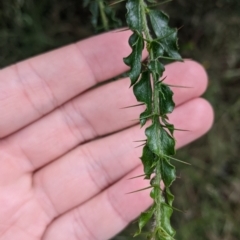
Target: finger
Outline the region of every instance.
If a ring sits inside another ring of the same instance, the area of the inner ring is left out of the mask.
[[[130,49],[128,42],[130,31],[125,32],[112,32],[97,36],[62,48],[30,59],[11,66],[0,71],[0,114],[1,118],[0,125],[0,138],[5,136],[23,127],[41,117],[63,103],[89,88],[97,83],[113,77],[127,70],[127,68],[121,59],[130,53]]]
[[[94,240],[102,240],[109,239],[123,229],[152,203],[148,190],[132,194],[126,194],[126,193],[137,189],[141,189],[149,185],[148,181],[140,179],[126,180],[131,177],[142,174],[142,168],[140,167],[132,171],[116,183],[89,201],[75,208],[54,221],[48,228],[42,240],[50,240],[54,239],[63,240],[68,239],[75,240],[79,239]]]
[[[45,197],[47,203],[51,203],[55,210],[55,217],[91,198],[107,187],[112,184],[140,164],[141,148],[136,148],[137,144],[132,141],[141,139],[145,139],[144,131],[139,130],[139,125],[106,137],[80,146],[37,172],[34,177],[34,185]],[[177,148],[178,148],[196,139],[205,133],[211,126],[213,118],[212,110],[209,104],[203,99],[194,99],[178,107],[172,115],[170,120],[174,123],[177,128],[188,129],[190,132],[176,132],[175,136],[177,141]]]
[[[144,108],[143,106],[135,108],[125,109],[119,109],[123,107],[136,104],[136,101],[131,89],[129,89],[129,79],[114,82],[92,90],[74,99],[37,122],[9,137],[8,142],[12,147],[19,148],[24,153],[23,158],[31,162],[26,166],[30,166],[24,171],[33,171],[55,159],[79,144],[92,139],[98,136],[102,136],[130,126],[136,123],[130,120],[138,118],[139,114]],[[166,71],[167,78],[166,82],[173,85],[189,86],[194,88],[173,88],[175,101],[177,106],[191,99],[199,96],[205,91],[207,83],[207,76],[201,65],[192,61],[187,61],[184,63],[177,63],[167,66]],[[16,152],[16,149],[12,149],[12,152]]]

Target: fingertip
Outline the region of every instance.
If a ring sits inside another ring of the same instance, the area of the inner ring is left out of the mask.
[[[202,64],[193,60],[185,59],[187,60],[184,60],[186,70],[186,74],[188,74],[191,79],[192,77],[192,81],[198,82],[198,86],[195,89],[197,96],[201,96],[206,90],[208,85],[208,75],[205,68],[204,68]]]
[[[203,123],[199,122],[199,124],[197,128],[198,133],[199,131],[199,136],[201,136],[205,134],[212,128],[214,121],[214,111],[212,106],[206,99],[202,98],[198,98],[197,100],[196,98],[197,104],[195,104],[197,109],[196,110],[197,114],[196,118],[203,119]]]
[[[175,137],[177,140],[177,148],[182,147],[199,138],[205,134],[209,131],[213,124],[214,114],[213,109],[209,102],[202,98],[196,98],[187,102],[175,109],[175,111],[169,116],[170,122],[174,123],[176,128],[186,130],[188,131],[175,131]]]
[[[178,106],[190,100],[198,97],[202,95],[205,91],[207,87],[208,83],[208,79],[207,74],[203,66],[197,62],[190,60],[184,60],[184,62],[177,62],[170,64],[166,66],[166,70],[163,77],[166,77],[166,83],[174,86],[180,86],[171,88],[174,92],[174,100]]]

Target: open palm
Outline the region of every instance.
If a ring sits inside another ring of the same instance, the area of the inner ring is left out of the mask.
[[[102,240],[111,238],[151,204],[147,191],[128,195],[124,193],[147,186],[148,182],[140,179],[126,180],[142,173],[139,157],[142,150],[132,141],[144,138],[144,133],[132,119],[136,119],[142,107],[120,110],[121,107],[137,104],[129,87],[129,78],[105,84],[99,84],[127,70],[121,59],[131,52],[127,42],[130,32],[104,34],[16,64],[0,71],[0,207],[0,240],[83,240]],[[207,78],[202,66],[192,61],[186,61],[182,63],[175,63],[167,66],[166,74],[168,83],[194,87],[189,89],[177,88],[173,95],[178,106],[169,118],[178,128],[189,129],[189,132],[177,132],[175,136],[177,140],[177,147],[181,147],[202,135],[210,128],[213,116],[210,104],[198,97],[206,90]]]

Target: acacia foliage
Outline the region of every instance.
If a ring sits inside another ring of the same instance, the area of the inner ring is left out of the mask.
[[[175,232],[170,223],[170,218],[173,211],[173,203],[174,197],[170,190],[170,186],[176,178],[176,172],[175,168],[170,161],[175,152],[174,126],[168,120],[168,114],[172,113],[175,106],[173,99],[173,93],[169,85],[165,84],[163,74],[165,67],[161,60],[166,59],[174,61],[182,61],[181,57],[178,52],[177,37],[177,30],[173,29],[168,26],[168,15],[151,7],[156,2],[152,0],[128,0],[126,4],[127,11],[126,18],[128,26],[133,32],[129,39],[129,44],[132,49],[131,54],[123,60],[130,68],[129,75],[134,94],[139,102],[143,103],[146,107],[145,111],[140,114],[140,122],[142,128],[149,119],[152,123],[145,130],[146,140],[143,149],[141,160],[144,166],[145,178],[150,180],[151,193],[150,195],[154,202],[151,208],[147,211],[141,214],[139,220],[139,230],[135,235],[139,235],[144,227],[150,219],[154,218],[154,222],[152,230],[148,235],[148,239],[161,240],[170,240],[174,239]],[[143,48],[146,47],[149,54],[147,61],[141,62]],[[164,190],[160,188],[160,181],[162,180],[166,186]]]

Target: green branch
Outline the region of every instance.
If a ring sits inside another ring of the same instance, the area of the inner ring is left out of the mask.
[[[182,61],[181,57],[178,52],[177,39],[177,29],[171,29],[168,25],[168,16],[162,12],[152,9],[147,5],[153,1],[135,0],[128,0],[126,4],[127,12],[126,18],[128,26],[133,32],[129,40],[129,44],[132,49],[132,53],[124,59],[125,64],[130,67],[129,75],[134,94],[139,102],[145,104],[146,108],[144,112],[141,113],[139,118],[141,126],[144,126],[147,121],[151,120],[151,125],[145,131],[147,140],[143,145],[143,152],[141,158],[144,168],[145,179],[150,179],[150,183],[152,187],[151,196],[153,200],[153,206],[146,212],[142,213],[139,219],[139,230],[135,235],[140,234],[142,229],[150,219],[154,218],[154,222],[152,231],[149,235],[149,239],[154,240],[170,240],[174,239],[175,232],[172,228],[170,222],[170,218],[174,209],[172,205],[174,197],[171,193],[169,188],[176,177],[175,168],[169,161],[175,153],[175,141],[173,137],[174,126],[168,122],[167,114],[171,113],[175,106],[173,99],[173,93],[168,85],[164,84],[164,79],[159,82],[165,70],[164,64],[159,61],[162,59],[169,59],[175,61]],[[147,65],[141,63],[143,47],[145,46],[149,54]],[[164,195],[160,187],[160,181],[164,182],[165,186]]]

